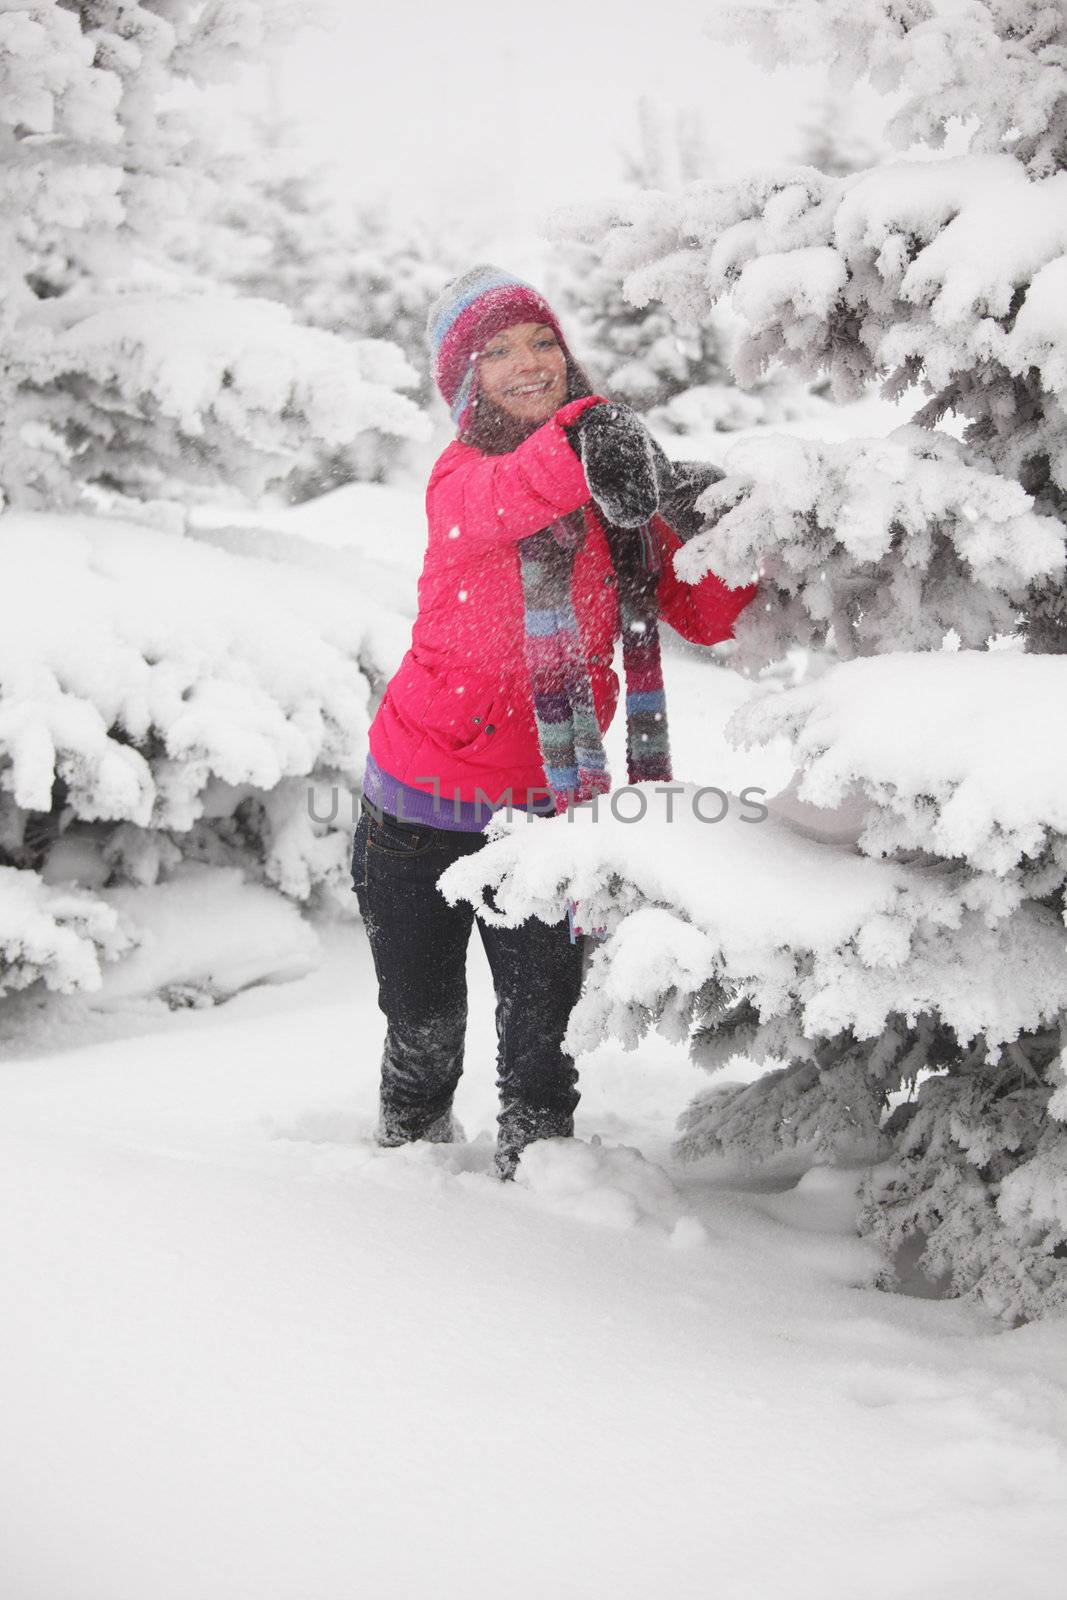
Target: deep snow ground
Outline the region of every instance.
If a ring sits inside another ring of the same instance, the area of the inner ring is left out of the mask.
[[[529,1151],[515,1186],[490,1175],[494,1108],[492,998],[480,941],[471,939],[468,1068],[458,1099],[470,1144],[381,1152],[371,1142],[382,1024],[362,929],[326,928],[322,965],[297,981],[250,988],[214,1009],[178,1011],[128,998],[106,1015],[81,1001],[33,1012],[27,995],[4,1003],[0,1032],[0,1600],[649,1600],[988,1600],[1059,1600],[1067,1567],[1067,1326],[1060,1320],[1009,1332],[962,1304],[882,1294],[870,1287],[877,1260],[851,1230],[852,1173],[783,1165],[754,1184],[709,1163],[678,1169],[668,1154],[675,1117],[706,1077],[655,1037],[629,1057],[608,1044],[583,1059],[577,1139]],[[706,653],[680,649],[665,664],[678,778],[777,791],[789,776],[773,752],[737,753],[722,743],[721,721],[743,686],[723,673],[710,694]],[[410,589],[419,550],[416,497],[359,488],[287,520],[282,531],[386,554]],[[623,772],[621,717],[607,742],[613,772]]]
[[[476,935],[470,948],[471,1023],[460,1107],[471,1145],[378,1152],[370,1141],[381,1025],[363,932],[331,929],[322,967],[297,983],[249,990],[213,1011],[138,1012],[22,1036],[0,1068],[0,1251],[4,1264],[0,1589],[9,1600],[342,1600],[358,1597],[673,1597],[972,1600],[1008,1591],[1019,1600],[1060,1595],[1067,1547],[1067,1356],[1062,1323],[1005,1332],[959,1304],[883,1295],[868,1287],[874,1258],[849,1229],[850,1175],[819,1170],[747,1188],[704,1166],[675,1171],[666,1152],[674,1115],[704,1076],[663,1042],[628,1058],[607,1047],[584,1059],[578,1143],[543,1147],[525,1185],[503,1186],[489,1172],[494,1094],[489,979]]]

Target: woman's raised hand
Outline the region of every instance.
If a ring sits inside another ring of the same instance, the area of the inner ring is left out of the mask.
[[[634,527],[647,523],[659,507],[662,469],[657,466],[657,455],[662,455],[642,421],[631,408],[613,401],[591,406],[565,431],[581,461],[591,496],[610,523],[622,527]]]

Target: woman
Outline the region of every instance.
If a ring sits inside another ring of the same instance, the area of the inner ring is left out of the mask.
[[[712,574],[693,587],[676,579],[671,561],[681,539],[657,507],[683,525],[694,497],[717,472],[673,470],[632,412],[592,393],[550,306],[534,288],[491,266],[480,266],[449,285],[431,310],[428,328],[436,378],[458,431],[432,471],[427,493],[429,533],[410,648],[389,683],[369,733],[369,752],[352,860],[353,883],[370,942],[387,1029],[381,1068],[378,1144],[392,1146],[419,1139],[448,1143],[458,1135],[451,1104],[462,1069],[467,1010],[466,955],[475,910],[467,903],[449,906],[435,884],[450,862],[484,845],[482,829],[495,808],[508,803],[550,815],[611,788],[600,738],[616,707],[620,686],[612,667],[614,642],[623,633],[630,782],[671,779],[657,621],[660,616],[691,641],[706,645],[725,639],[756,586],[730,591]],[[572,1134],[578,1075],[561,1042],[581,985],[585,938],[533,918],[515,929],[477,923],[495,984],[500,1106],[495,1167],[511,1179],[523,1148],[534,1139]]]

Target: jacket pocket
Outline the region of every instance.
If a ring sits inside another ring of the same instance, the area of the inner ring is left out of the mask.
[[[499,731],[500,720],[506,713],[506,688],[473,679],[457,668],[447,673],[442,687],[429,704],[425,724],[427,736],[432,744],[450,757],[476,756],[491,746]]]

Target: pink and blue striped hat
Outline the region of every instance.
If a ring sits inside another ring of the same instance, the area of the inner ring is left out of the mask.
[[[492,265],[481,263],[448,284],[430,309],[427,326],[434,376],[457,427],[461,427],[474,393],[477,367],[475,357],[493,335],[520,322],[547,323],[552,327],[564,351],[569,353],[555,313],[541,294],[529,284]]]

